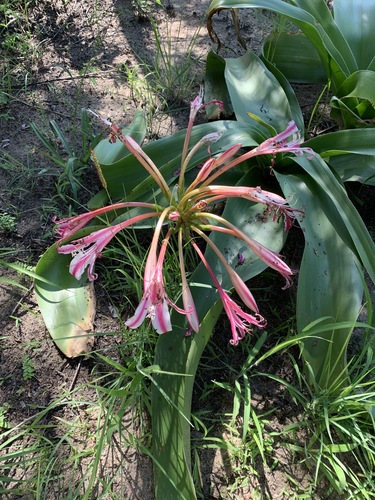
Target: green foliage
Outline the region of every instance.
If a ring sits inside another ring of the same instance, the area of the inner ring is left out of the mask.
[[[16,222],[16,217],[13,216],[6,212],[1,212],[0,215],[0,231],[11,232],[17,231],[16,230],[17,225]]]
[[[353,373],[349,373],[346,350],[361,304],[363,290],[362,267],[375,279],[375,251],[373,242],[362,220],[346,193],[344,183],[355,178],[372,184],[374,177],[374,129],[369,129],[362,136],[353,131],[336,132],[315,140],[316,152],[310,157],[279,154],[271,158],[251,160],[226,175],[224,180],[230,185],[259,186],[263,189],[276,184],[296,208],[304,208],[305,214],[297,219],[304,232],[306,244],[298,284],[297,319],[299,334],[270,351],[267,356],[296,343],[301,347],[307,374],[298,373],[303,389],[288,388],[297,402],[307,405],[304,390],[314,387],[308,399],[313,404],[305,427],[309,429],[320,415],[315,436],[309,444],[308,457],[317,462],[316,483],[324,475],[338,493],[361,487],[349,471],[342,472],[343,464],[338,454],[352,451],[359,441],[358,433],[349,446],[344,439],[355,424],[358,414],[368,427],[362,433],[367,440],[372,423],[371,413],[364,404],[365,396],[348,416],[344,431],[336,421],[342,403],[348,409],[354,395],[349,390],[350,384],[365,388],[353,382]],[[153,445],[157,498],[174,499],[177,493],[183,498],[195,498],[195,487],[191,471],[190,432],[191,404],[194,380],[200,358],[220,314],[221,305],[202,264],[191,275],[192,291],[202,323],[199,334],[185,338],[185,324],[180,314],[172,314],[173,331],[162,335],[158,340],[153,364],[137,364],[132,389],[138,392],[140,380],[152,383],[151,402]],[[294,94],[285,76],[267,61],[247,52],[242,58],[225,60],[216,54],[209,54],[207,68],[210,97],[216,98],[217,87],[233,108],[238,121],[225,121],[193,127],[190,144],[195,144],[204,134],[219,130],[222,134],[220,140],[212,144],[210,152],[200,149],[192,158],[186,173],[187,178],[194,179],[196,166],[239,142],[247,150],[285,128],[290,120],[295,120],[303,134],[302,114]],[[114,199],[159,201],[161,193],[153,178],[139,168],[139,161],[118,142],[103,140],[94,151],[105,189],[88,204],[91,208],[101,206]],[[89,311],[86,280],[72,286],[65,257],[52,248],[42,258],[36,271],[46,280],[36,285],[43,316],[53,319],[48,329],[55,331],[63,324],[62,318],[69,317],[72,325],[77,325]],[[252,353],[232,385],[221,384],[233,397],[232,425],[240,415],[245,425],[240,433],[242,452],[265,460],[273,441],[264,438],[265,421],[258,416],[249,403],[251,396],[249,372],[256,356]],[[249,235],[278,251],[282,248],[284,241],[283,227],[270,218],[257,226],[254,221],[264,220],[264,209],[255,204],[246,212],[240,200],[232,199],[226,204],[225,215],[228,220],[245,228]],[[177,191],[175,170],[180,166],[185,135],[184,131],[146,145],[144,150],[167,181],[172,193]],[[295,5],[270,0],[267,5],[280,4],[306,28],[316,44],[320,59],[328,49],[323,43],[323,30],[330,26],[318,4],[317,12],[322,27],[311,29],[311,16],[300,12]],[[341,54],[331,39],[328,43],[330,58],[323,70],[332,70],[331,59],[335,54],[332,65],[345,64],[351,72],[355,66],[343,41]],[[212,239],[232,263],[241,250],[232,239],[215,232]],[[253,256],[246,255],[245,264],[237,270],[245,280],[264,271],[264,264]],[[217,274],[223,275],[222,269],[211,249],[205,254]],[[210,16],[219,8],[231,3],[233,7],[244,6],[245,2],[216,2],[210,6]],[[372,443],[359,451],[371,467]],[[94,484],[98,463],[96,457],[90,480],[90,487]],[[109,410],[106,417],[115,429],[118,423]],[[332,440],[331,419],[340,441]],[[131,133],[141,132],[142,124],[131,126]],[[309,50],[309,60],[316,63],[316,54]],[[224,276],[221,281],[223,287],[231,288]],[[122,395],[122,387],[116,385],[115,394]],[[141,259],[133,258],[138,271]],[[131,275],[125,268],[124,275],[128,282]],[[272,161],[274,176],[270,176],[269,165]],[[118,255],[129,258],[124,248]],[[123,370],[122,365],[116,365],[117,372]],[[66,299],[69,292],[74,304]],[[257,350],[265,338],[261,337]]]
[[[319,291],[313,290],[317,296],[322,295],[321,303],[326,305],[325,316],[332,316],[337,322],[328,321],[329,326],[327,340],[331,340],[332,333],[339,329],[342,333],[340,340],[335,342],[335,351],[341,355],[340,363],[336,362],[325,341],[319,342],[319,349],[333,364],[326,363],[327,371],[320,374],[321,367],[308,360],[319,386],[341,389],[347,378],[345,358],[346,345],[353,325],[350,320],[358,314],[362,292],[362,282],[357,279],[357,266],[355,257],[364,263],[373,277],[373,245],[361,220],[342,187],[341,183],[318,154],[308,157],[279,156],[274,159],[273,168],[283,190],[287,193],[287,187],[298,197],[303,191],[305,199],[297,198],[297,205],[310,209],[307,186],[318,196],[311,205],[311,210],[319,210],[327,219],[327,228],[335,227],[332,242],[325,241],[324,257],[313,264],[325,276],[326,265],[330,266],[329,279],[334,280],[339,269],[345,268],[346,287],[351,289],[350,307],[343,303],[333,281]],[[204,318],[198,334],[185,338],[184,318],[178,313],[172,316],[173,331],[161,336],[157,344],[154,364],[148,373],[153,385],[152,392],[153,458],[155,465],[156,490],[158,498],[175,498],[176,488],[184,498],[193,498],[194,486],[190,468],[190,410],[194,378],[201,355],[222,308],[216,290],[210,284],[210,278],[201,264],[191,277],[192,291],[200,318]],[[153,178],[140,169],[138,159],[129,154],[122,145],[105,140],[94,151],[107,190],[89,204],[106,203],[107,198],[153,201],[161,196]],[[269,121],[250,125],[244,121],[232,122],[225,121],[193,127],[191,138],[193,144],[205,134],[218,130],[223,131],[220,140],[212,144],[210,153],[201,148],[191,159],[186,174],[194,179],[194,167],[212,155],[216,155],[239,141],[245,147],[252,147],[266,135],[274,119],[282,125],[282,117],[277,106],[273,106],[268,115]],[[226,205],[223,216],[238,225],[252,237],[277,251],[282,248],[285,236],[281,224],[275,224],[272,218],[264,219],[264,208],[256,205],[246,210],[240,205],[243,200],[230,199]],[[184,131],[167,138],[150,143],[144,149],[171,186],[177,181],[174,173],[180,162],[185,135]],[[58,283],[53,290],[43,284],[38,295],[41,308],[46,308],[44,317],[58,318],[45,291],[62,293],[60,279],[70,280],[64,256],[57,254],[56,249],[50,249],[37,266],[37,272],[46,279]],[[270,182],[268,162],[252,161],[234,170],[224,179],[231,184],[267,187]],[[90,313],[88,305],[75,309],[64,298],[53,301],[60,310],[60,318],[69,317],[72,325],[80,324],[82,314]],[[241,250],[233,239],[216,232],[212,239],[231,262]],[[261,272],[265,267],[261,260],[246,254],[246,263],[237,270],[245,280]],[[291,107],[284,95],[291,95],[287,82],[280,77],[286,90],[278,94],[286,104],[281,110],[288,109],[290,113],[285,122],[299,112],[294,102]],[[323,308],[308,311],[302,319],[300,329],[322,316]],[[211,249],[205,254],[216,274],[225,276]],[[304,352],[312,352],[307,343],[315,334],[302,331],[298,341],[304,344]],[[229,89],[233,94],[237,86],[236,67],[233,61],[230,67],[231,77]],[[299,223],[306,226],[307,238],[312,237],[312,228],[304,222],[309,210]],[[296,175],[305,185],[297,191],[292,181]],[[82,284],[76,283],[75,294],[85,293]],[[298,307],[311,298],[302,292]],[[256,428],[260,451],[266,446]],[[243,95],[234,105],[243,107],[247,97]],[[47,268],[61,276],[53,279],[53,274],[44,272]],[[231,284],[222,277],[222,286],[230,288]],[[254,65],[261,64],[253,57],[248,60]],[[247,374],[243,372],[240,378],[247,384]],[[244,417],[248,420],[255,417],[248,412]],[[71,293],[72,285],[66,285],[65,289]],[[258,225],[251,222],[259,220],[264,222]],[[304,279],[311,279],[302,275],[302,291]],[[333,299],[329,302],[327,294]]]
[[[18,88],[27,87],[28,83],[28,79],[25,75],[25,68],[28,70],[31,65],[39,55],[38,49],[36,45],[30,42],[32,34],[32,29],[29,14],[29,9],[34,4],[33,0],[3,0],[0,5],[0,48],[1,52],[0,77],[0,107],[9,100],[14,90],[14,85]]]
[[[319,153],[310,157],[284,157],[280,162],[276,161],[273,166],[275,175],[286,198],[292,200],[295,206],[304,207],[305,215],[297,221],[303,229],[306,245],[298,280],[297,320],[300,332],[309,324],[324,317],[333,318],[338,323],[348,321],[355,322],[360,306],[363,291],[359,268],[363,265],[375,282],[375,248],[372,238],[345,191],[343,181],[360,180],[373,185],[375,151],[373,147],[375,136],[373,128],[364,131],[350,130],[330,133],[311,141],[311,146]],[[214,70],[209,63],[207,67],[209,91],[215,95],[216,85],[221,90],[225,86],[239,123],[256,124],[265,133],[275,125],[279,131],[292,119],[301,124],[301,111],[292,89],[283,75],[271,65],[248,51],[242,57],[225,59],[215,54],[213,61],[223,66],[221,80],[216,73],[215,84],[209,73]],[[327,363],[328,342],[314,342],[304,347],[303,354],[308,363],[312,362],[315,378],[328,387],[339,382],[340,376],[345,380],[346,346],[351,334],[351,327],[337,335],[333,333],[335,353],[328,354],[333,363]],[[258,91],[256,96],[252,89],[266,89],[264,93]],[[267,90],[270,86],[279,90],[271,93]],[[347,285],[341,288],[341,280],[347,280]],[[321,370],[324,365],[326,370],[323,376]],[[348,289],[351,293],[344,297]]]
[[[22,369],[23,377],[24,381],[28,381],[34,378],[35,376],[35,368],[34,363],[32,359],[29,355],[25,354],[22,357]]]
[[[277,32],[268,37],[264,44],[263,55],[290,80],[302,83],[327,82],[334,95],[331,100],[331,115],[339,124],[341,128],[374,126],[375,114],[375,79],[373,47],[375,40],[375,35],[369,20],[375,16],[375,0],[341,0],[334,5],[332,14],[324,0],[295,0],[291,2],[280,0],[264,0],[258,1],[248,0],[212,0],[208,12],[208,28],[212,38],[216,37],[213,27],[212,18],[216,12],[224,8],[242,8],[267,9],[285,17],[298,27],[301,32]]]
[[[132,5],[136,15],[140,17],[141,18],[145,18],[147,19],[151,17],[153,10],[154,3],[155,4],[161,7],[162,3],[161,0],[132,0]]]
[[[8,416],[7,414],[10,408],[10,406],[8,403],[4,402],[0,407],[0,429],[8,429],[10,428],[10,424],[8,420]]]
[[[56,188],[58,197],[68,206],[72,205],[74,209],[81,204],[82,192],[86,189],[84,183],[84,178],[88,174],[91,151],[96,145],[100,138],[93,135],[91,123],[88,119],[86,109],[81,109],[81,130],[74,135],[81,137],[81,144],[71,144],[55,121],[53,120],[49,122],[53,137],[51,138],[34,123],[31,123],[31,128],[48,152],[46,156],[62,170],[57,175]]]

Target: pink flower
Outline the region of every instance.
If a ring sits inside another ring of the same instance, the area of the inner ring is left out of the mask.
[[[164,280],[162,272],[162,263],[159,256],[158,262],[151,277],[148,282],[144,281],[144,294],[136,310],[134,315],[125,322],[126,326],[133,329],[139,327],[146,317],[149,317],[155,330],[160,334],[172,330],[169,310],[168,309],[168,303],[172,304],[166,293],[164,284]]]
[[[247,307],[259,315],[259,310],[257,304],[253,295],[240,276],[228,265],[228,271],[229,277],[235,290],[242,301]]]
[[[204,264],[212,279],[221,299],[226,313],[230,322],[232,334],[232,340],[229,341],[233,345],[237,345],[240,339],[241,341],[247,333],[252,333],[252,324],[260,328],[264,328],[267,323],[263,317],[257,313],[255,316],[244,312],[238,304],[233,300],[229,296],[219,283],[211,267],[196,243],[192,240],[192,244]]]
[[[196,213],[196,217],[209,218],[213,219],[228,227],[224,227],[216,225],[207,225],[206,228],[215,231],[229,234],[243,240],[254,253],[270,267],[280,273],[286,279],[286,284],[283,289],[287,288],[293,283],[290,276],[294,274],[288,265],[282,260],[280,255],[274,252],[255,240],[249,237],[242,231],[225,219],[215,214],[203,212],[201,213]]]
[[[56,225],[55,230],[62,240],[70,237],[76,233],[80,229],[84,227],[92,220],[107,212],[119,209],[138,207],[142,207],[155,209],[155,205],[149,203],[139,202],[120,202],[91,211],[80,215],[57,220],[54,216],[52,220]]]
[[[199,319],[194,317],[195,306],[183,286],[183,302],[187,309],[182,309],[172,302],[167,295],[165,288],[163,274],[163,263],[170,236],[172,231],[169,230],[162,243],[158,258],[157,255],[157,247],[162,227],[170,209],[168,206],[161,214],[156,226],[145,267],[144,278],[144,292],[141,300],[133,316],[126,321],[125,325],[132,329],[136,328],[148,317],[151,321],[155,329],[160,334],[172,330],[170,315],[168,308],[169,305],[181,313],[186,315],[189,322],[193,329],[200,329],[195,322]]]
[[[273,137],[266,140],[255,148],[234,159],[217,170],[204,181],[202,185],[206,186],[210,184],[218,177],[226,171],[243,162],[253,157],[267,154],[276,155],[277,153],[290,152],[298,156],[307,153],[311,158],[315,153],[311,148],[305,147],[301,147],[300,144],[302,141],[299,131],[295,123],[292,120],[288,125],[287,129],[281,133]],[[288,143],[287,140],[291,135],[292,138]]]
[[[101,256],[102,251],[119,231],[137,222],[151,217],[155,217],[160,214],[156,212],[139,215],[113,226],[109,226],[93,232],[87,236],[63,245],[57,247],[58,253],[65,254],[72,254],[73,258],[70,263],[69,270],[72,275],[77,279],[81,278],[86,268],[88,269],[88,277],[91,281],[96,279],[97,275],[93,270],[96,259]]]
[[[204,94],[204,90],[201,85],[198,96],[190,103],[190,112],[187,130],[186,131],[184,143],[181,158],[181,169],[179,183],[178,183],[180,190],[183,188],[188,148],[194,121],[200,109],[205,107],[211,104],[217,104],[222,110],[223,106],[223,101],[213,100],[204,104],[203,102]],[[215,132],[202,139],[203,142],[199,141],[199,143],[193,149],[194,151],[207,141],[217,140],[221,134]]]
[[[214,170],[226,162],[236,154],[242,146],[241,144],[235,144],[229,148],[223,153],[216,158],[210,158],[204,163],[196,177],[189,187],[187,189],[187,193],[200,183],[206,180],[213,170]]]
[[[280,212],[284,214],[285,220],[285,230],[289,230],[292,225],[296,212],[303,213],[303,210],[299,209],[295,209],[289,206],[286,199],[278,195],[268,191],[263,190],[259,187],[235,186],[222,186],[215,185],[202,188],[199,192],[199,197],[205,196],[208,204],[224,198],[235,197],[240,197],[256,203],[261,203],[267,205],[271,211],[274,211],[274,220],[279,216]]]
[[[139,327],[146,317],[150,318],[153,326],[159,334],[172,330],[170,315],[168,308],[168,304],[174,307],[176,307],[168,297],[165,288],[163,274],[163,263],[169,238],[169,236],[163,240],[158,259],[156,256],[156,246],[152,244],[150,248],[150,252],[145,266],[144,287],[144,292],[141,300],[133,316],[124,322],[126,326],[133,329]],[[158,234],[157,229],[154,234]]]
[[[182,231],[179,231],[178,236],[178,248],[180,269],[182,286],[182,297],[183,305],[188,323],[191,331],[199,332],[199,318],[196,309],[192,294],[187,281],[186,274],[183,251],[183,235]]]
[[[242,279],[234,269],[227,263],[226,259],[215,243],[202,231],[199,228],[192,226],[192,229],[200,235],[213,250],[222,263],[223,266],[227,272],[230,279],[234,288],[241,299],[246,306],[254,312],[259,313],[259,310],[253,295]],[[244,263],[245,259],[243,255],[239,253],[239,256],[242,255],[242,264]]]
[[[260,315],[253,316],[243,311],[237,303],[233,301],[225,291],[219,286],[218,290],[226,313],[230,322],[232,334],[232,340],[229,341],[233,345],[237,345],[239,341],[243,339],[247,333],[252,334],[252,329],[251,325],[255,325],[259,328],[263,328],[267,325],[267,321]]]
[[[208,102],[204,104],[203,102],[204,96],[204,89],[201,85],[200,90],[198,95],[190,104],[190,109],[189,124],[194,122],[195,119],[200,109],[205,107],[211,104],[215,104],[219,106],[220,109],[223,109],[223,102],[215,99]]]

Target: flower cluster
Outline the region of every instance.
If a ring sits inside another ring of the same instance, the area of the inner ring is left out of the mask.
[[[189,150],[189,141],[195,117],[203,105],[203,96],[201,92],[191,104],[191,111],[182,154],[181,165],[175,167],[178,180],[173,192],[152,160],[131,137],[122,134],[120,128],[106,120],[102,120],[109,128],[111,141],[120,140],[154,179],[167,201],[164,206],[153,203],[122,202],[107,206],[82,215],[55,221],[60,239],[58,243],[58,253],[71,254],[70,273],[79,280],[87,268],[89,280],[98,278],[94,270],[95,261],[114,236],[120,231],[142,220],[156,218],[155,229],[145,265],[142,298],[133,316],[124,323],[130,328],[136,328],[148,317],[158,333],[164,333],[172,329],[169,306],[185,315],[189,326],[188,331],[199,332],[199,319],[186,275],[183,250],[186,243],[190,242],[207,269],[218,292],[231,325],[232,337],[231,343],[235,345],[251,330],[252,326],[265,327],[266,321],[260,314],[254,297],[237,272],[228,264],[226,259],[207,234],[213,231],[222,232],[240,239],[261,259],[270,267],[279,272],[286,280],[285,288],[290,285],[293,272],[281,257],[250,237],[229,221],[209,210],[211,204],[233,197],[241,197],[253,202],[264,204],[267,212],[275,217],[284,216],[285,229],[289,229],[298,210],[291,208],[281,196],[263,190],[259,187],[223,186],[213,183],[220,175],[243,161],[258,155],[291,152],[295,154],[314,154],[309,148],[301,148],[296,125],[292,121],[285,131],[265,141],[257,147],[239,156],[241,144],[237,144],[215,157],[211,157],[203,164],[194,180],[186,187],[185,173],[191,159],[198,149],[219,139],[221,134],[212,133],[205,136]],[[182,291],[182,308],[178,307],[167,295],[163,275],[163,265],[167,248],[173,234],[177,235]],[[220,260],[242,302],[253,314],[245,312],[224,290],[195,240],[196,235],[202,238],[212,249]],[[65,243],[66,239],[71,237],[95,218],[107,212],[119,209],[128,209],[130,214],[133,207],[142,208],[143,213],[127,218],[121,222],[93,232],[87,236]],[[162,230],[166,225],[167,231],[163,231],[163,238],[160,243]],[[243,264],[243,256],[239,256],[239,265]]]

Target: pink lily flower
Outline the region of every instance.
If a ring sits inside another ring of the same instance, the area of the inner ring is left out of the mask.
[[[79,281],[87,267],[88,272],[88,277],[90,281],[97,279],[97,275],[93,270],[96,259],[101,256],[102,251],[117,233],[125,228],[142,220],[152,217],[156,217],[160,215],[158,212],[153,212],[142,214],[120,223],[114,226],[109,226],[93,232],[87,236],[63,245],[57,246],[58,253],[65,254],[72,254],[74,259],[70,262],[69,271]]]
[[[274,193],[264,190],[259,187],[235,186],[222,186],[214,185],[212,186],[207,186],[200,191],[199,196],[206,196],[205,201],[209,204],[221,199],[233,197],[240,197],[256,203],[261,203],[266,205],[275,212],[273,218],[275,221],[280,212],[284,214],[285,220],[285,229],[286,231],[290,229],[296,216],[295,213],[303,213],[303,210],[290,207],[286,199]]]
[[[256,313],[259,314],[259,309],[253,295],[242,279],[238,274],[227,262],[223,254],[212,240],[202,231],[196,227],[192,226],[192,229],[199,234],[214,251],[222,263],[224,268],[226,270],[234,288],[244,304],[250,309]]]
[[[171,320],[168,305],[172,306],[179,312],[187,315],[186,311],[176,306],[167,295],[164,284],[163,269],[163,263],[171,232],[170,230],[162,243],[158,259],[156,256],[156,245],[162,225],[159,220],[150,249],[149,255],[146,264],[144,282],[144,292],[141,300],[133,316],[125,321],[125,325],[133,330],[142,324],[146,317],[150,318],[152,325],[159,334],[165,333],[172,330]]]
[[[225,219],[212,213],[201,212],[196,214],[197,217],[207,218],[211,218],[228,227],[213,225],[206,226],[208,229],[229,234],[243,240],[254,253],[270,267],[280,273],[285,278],[286,283],[283,289],[288,288],[292,283],[290,276],[294,274],[294,273],[286,263],[282,260],[280,255],[274,252],[255,240],[249,237],[235,226]]]
[[[182,231],[179,231],[178,238],[178,243],[179,259],[181,276],[182,286],[182,297],[183,305],[188,323],[192,331],[198,332],[200,323],[191,291],[188,285],[184,261],[183,250],[183,236]]]
[[[210,158],[205,162],[194,180],[187,189],[187,192],[191,191],[195,187],[206,179],[211,173],[214,170],[223,164],[235,155],[241,148],[243,144],[235,144],[229,148],[224,152],[216,158]]]
[[[55,230],[62,240],[70,237],[76,233],[80,229],[84,227],[92,220],[107,212],[119,209],[137,207],[142,207],[154,209],[156,208],[154,204],[141,202],[121,202],[107,206],[76,216],[69,217],[59,220],[55,216],[51,219],[56,225]]]
[[[212,269],[196,243],[192,240],[192,244],[205,266],[210,275],[219,294],[230,323],[232,334],[232,338],[229,342],[233,345],[237,345],[239,341],[243,339],[246,334],[252,334],[252,325],[262,328],[266,326],[267,322],[262,316],[257,313],[255,316],[244,312],[238,304],[234,300],[230,298],[226,291],[222,287],[218,281]]]
[[[234,159],[217,170],[202,183],[202,186],[206,186],[210,184],[218,177],[228,170],[241,163],[253,157],[267,154],[276,155],[277,153],[290,152],[298,156],[307,153],[311,158],[315,153],[311,148],[299,146],[302,141],[299,131],[294,121],[290,121],[288,125],[287,129],[274,137],[268,139],[255,148]],[[292,135],[292,140],[287,143],[287,139]]]
[[[307,147],[301,149],[300,145],[303,140],[297,126],[294,121],[290,121],[286,129],[282,132],[273,137],[266,140],[253,151],[257,151],[257,154],[275,154],[279,152],[292,152],[297,155],[302,155],[303,153],[307,153],[311,155],[315,154],[313,150]],[[288,143],[287,140],[291,135],[292,138]]]
[[[168,304],[173,305],[168,297],[165,290],[163,274],[163,262],[167,245],[167,241],[164,240],[161,249],[155,268],[151,272],[151,265],[146,266],[148,270],[148,279],[144,281],[144,294],[133,316],[125,321],[125,325],[130,328],[135,329],[141,325],[146,317],[149,317],[155,330],[160,334],[170,331],[172,328]],[[155,262],[156,255],[150,250],[149,258],[151,263]]]
[[[157,247],[162,227],[165,219],[171,207],[167,207],[160,215],[158,222],[156,226],[145,267],[144,278],[144,292],[141,300],[133,316],[124,322],[126,326],[133,329],[139,327],[146,317],[150,318],[152,325],[159,334],[172,330],[170,315],[168,308],[168,304],[180,313],[187,315],[188,320],[192,327],[196,327],[195,319],[189,303],[188,305],[185,298],[184,305],[190,306],[188,310],[182,309],[172,302],[167,295],[165,288],[163,274],[163,264],[166,251],[172,231],[170,229],[163,240],[158,258],[157,255]]]

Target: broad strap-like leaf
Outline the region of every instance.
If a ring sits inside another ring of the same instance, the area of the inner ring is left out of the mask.
[[[375,36],[374,24],[375,14],[375,0],[339,0],[334,3],[334,17],[336,23],[346,39],[353,53],[354,57],[357,62],[359,69],[367,69],[374,58]]]
[[[38,305],[48,331],[59,349],[69,358],[73,358],[91,351],[94,341],[94,320],[96,309],[96,301],[93,283],[88,281],[86,276],[78,280],[69,273],[69,266],[72,256],[68,255],[58,254],[56,243],[43,254],[38,263],[35,271],[43,280],[35,278],[35,288]],[[79,231],[78,236],[84,236],[98,227],[92,227]]]
[[[206,109],[206,113],[209,120],[217,119],[221,116],[228,119],[232,117],[234,113],[224,76],[225,68],[225,59],[212,50],[208,54],[206,59],[205,80],[205,98],[206,102],[213,100],[220,100],[223,104],[223,109],[219,109],[217,105],[209,105]]]
[[[212,18],[215,13],[223,9],[240,8],[255,8],[266,9],[285,16],[295,24],[306,36],[314,46],[319,54],[328,77],[332,80],[334,89],[338,87],[346,77],[358,69],[356,61],[348,43],[334,21],[324,0],[296,0],[294,5],[288,2],[280,0],[213,0],[209,7],[207,24],[208,30],[212,38],[216,38],[212,22]]]
[[[239,58],[226,58],[225,77],[228,90],[235,113],[237,121],[254,122],[249,118],[249,114],[259,118],[264,122],[266,126],[271,127],[278,133],[285,129],[288,122],[295,118],[292,113],[288,98],[282,87],[274,75],[270,72],[262,61],[251,51],[248,51]],[[301,121],[297,117],[297,122]]]
[[[363,287],[360,269],[360,264],[355,255],[342,239],[326,215],[327,206],[320,204],[323,188],[306,174],[295,176],[275,173],[287,198],[293,199],[294,205],[304,207],[305,213],[299,220],[305,240],[305,247],[298,279],[297,310],[297,325],[299,333],[312,322],[327,317],[323,324],[349,322],[350,326],[336,330],[328,328],[315,337],[304,339],[302,356],[311,367],[316,381],[321,387],[328,388],[332,385],[339,385],[346,381],[346,348],[360,310],[363,293]]]
[[[356,181],[371,185],[375,185],[375,128],[367,128],[365,129],[358,129],[344,130],[328,133],[311,139],[305,142],[304,145],[310,147],[320,155],[334,170],[340,177],[343,182],[350,181]]]
[[[284,75],[289,81],[299,83],[327,83],[327,75],[317,50],[304,33],[298,32],[293,33],[281,32],[277,32],[267,37],[262,48],[262,56],[276,66]]]
[[[336,231],[350,249],[358,256],[361,263],[365,268],[374,284],[375,282],[375,245],[362,219],[348,197],[346,192],[343,186],[332,172],[324,161],[317,154],[312,158],[307,158],[306,156],[294,157],[293,161],[300,165],[316,183],[320,187],[319,196],[319,204]]]

